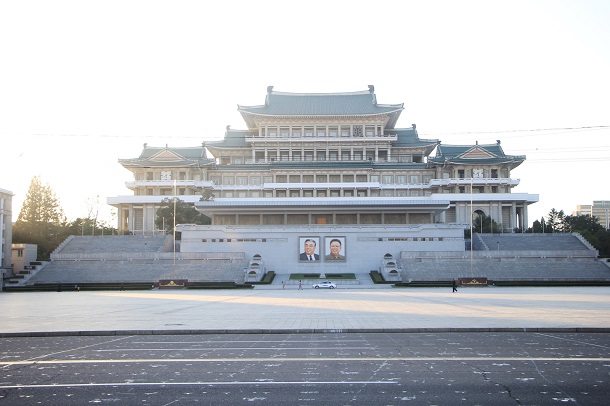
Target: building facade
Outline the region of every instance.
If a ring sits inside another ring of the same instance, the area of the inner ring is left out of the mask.
[[[11,269],[11,257],[12,235],[12,201],[13,193],[4,189],[0,189],[0,235],[1,239],[0,260],[0,273],[5,276],[9,276]]]
[[[223,140],[189,148],[161,148],[145,146],[139,158],[118,160],[122,165],[133,173],[134,179],[125,183],[135,195],[109,198],[108,203],[118,208],[119,229],[137,233],[152,233],[164,231],[154,226],[155,213],[162,199],[175,196],[184,201],[197,203],[205,193],[212,198],[198,204],[198,208],[212,218],[212,223],[218,225],[359,224],[388,224],[469,223],[471,209],[491,217],[508,232],[527,225],[527,206],[537,200],[537,195],[510,193],[520,180],[510,178],[510,172],[524,161],[526,157],[505,155],[499,142],[492,145],[443,145],[439,140],[420,139],[415,125],[404,129],[394,127],[403,109],[403,104],[378,104],[372,85],[368,91],[326,94],[300,94],[277,92],[270,86],[263,106],[237,106],[248,128],[244,130],[227,129]]]
[[[421,139],[414,124],[406,128],[397,128],[396,124],[404,108],[402,104],[378,104],[373,85],[363,92],[308,94],[277,92],[270,85],[263,105],[238,107],[247,128],[242,130],[227,128],[223,139],[191,148],[154,148],[146,145],[138,158],[118,160],[135,178],[126,184],[135,194],[109,198],[107,202],[118,209],[119,229],[135,233],[150,234],[163,232],[162,227],[155,227],[155,214],[163,199],[173,196],[194,204],[197,209],[211,218],[211,226],[183,227],[182,251],[208,250],[234,239],[242,243],[278,238],[292,248],[288,252],[300,249],[303,237],[312,236],[318,244],[328,242],[334,237],[349,245],[352,252],[372,246],[364,243],[374,233],[387,241],[432,242],[436,244],[416,244],[417,250],[464,250],[462,230],[468,228],[474,216],[488,215],[507,232],[527,227],[527,206],[539,200],[537,195],[510,192],[520,181],[511,177],[511,171],[525,160],[524,156],[506,155],[499,142],[489,145],[444,145],[438,139]],[[259,243],[259,247],[246,250],[250,254],[271,251]],[[391,254],[413,248],[405,246]],[[324,248],[318,255],[330,255]],[[431,224],[436,231],[428,236]],[[384,249],[374,249],[377,255]],[[391,228],[390,234],[381,230]]]

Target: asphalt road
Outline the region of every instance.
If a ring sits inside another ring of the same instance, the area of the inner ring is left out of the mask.
[[[78,405],[101,404],[126,405],[213,405],[224,404],[317,405],[394,405],[405,404],[428,405],[545,405],[562,404],[585,405],[607,405],[610,392],[610,333],[573,333],[487,332],[480,333],[223,334],[109,336],[15,337],[0,339],[0,405]]]

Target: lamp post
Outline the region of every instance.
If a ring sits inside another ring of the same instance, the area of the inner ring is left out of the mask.
[[[173,210],[173,275],[175,279],[176,273],[176,180],[174,180],[174,186],[173,191],[174,196],[173,201],[174,205]]]

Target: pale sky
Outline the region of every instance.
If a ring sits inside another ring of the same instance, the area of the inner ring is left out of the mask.
[[[276,91],[318,93],[360,91],[374,84],[379,104],[404,103],[405,108],[396,127],[408,127],[415,122],[421,138],[438,138],[445,144],[501,143],[507,154],[528,156],[525,162],[511,174],[522,181],[512,192],[540,194],[540,201],[530,206],[530,223],[555,208],[570,214],[578,204],[591,204],[593,200],[610,200],[610,0],[450,1],[217,1],[0,1],[0,188],[12,191],[15,221],[32,178],[38,174],[55,192],[69,220],[86,216],[91,203],[99,197],[101,214],[110,220],[106,197],[133,194],[124,186],[132,175],[118,163],[118,159],[139,157],[143,145],[185,147],[223,138],[226,124],[236,129],[246,129],[236,105],[263,105],[267,86],[272,85]]]

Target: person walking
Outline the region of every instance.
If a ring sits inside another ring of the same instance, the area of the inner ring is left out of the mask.
[[[298,290],[302,290],[302,282],[303,281],[299,280],[298,285]]]
[[[452,293],[455,292],[457,292],[457,284],[455,279],[453,279],[452,284]]]
[[[285,281],[282,281],[282,289],[285,289],[286,284]]]

